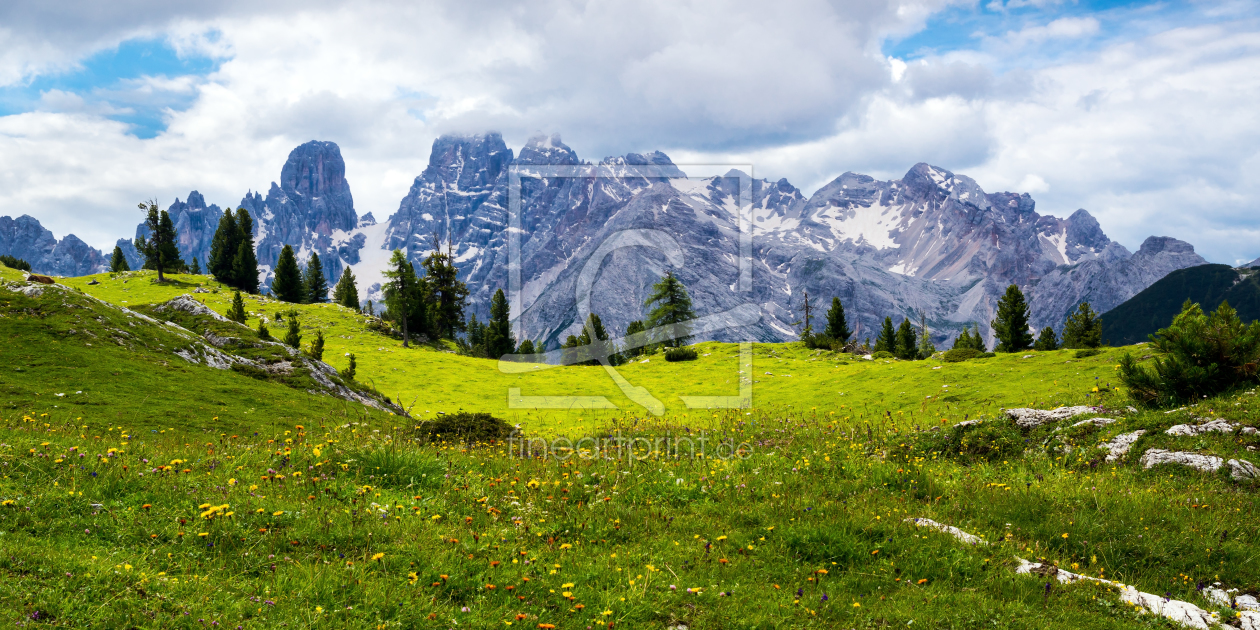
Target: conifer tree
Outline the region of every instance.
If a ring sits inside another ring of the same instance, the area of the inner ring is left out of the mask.
[[[655,305],[649,313],[645,325],[649,329],[668,326],[668,330],[661,341],[662,345],[669,347],[683,347],[690,339],[688,322],[695,318],[691,300],[683,283],[670,271],[653,286],[653,293],[645,302],[645,306]]]
[[[484,357],[489,357],[489,351],[486,344],[486,339],[487,325],[479,321],[475,313],[473,313],[470,318],[465,327],[467,334],[466,340],[467,350],[471,356]]]
[[[902,321],[898,328],[897,333],[896,351],[894,353],[897,358],[905,360],[913,360],[917,359],[918,349],[918,344],[917,335],[908,318]]]
[[[195,275],[200,275],[202,272],[197,257],[194,256],[193,259],[192,264],[189,269],[189,273]]]
[[[458,280],[458,271],[449,252],[443,253],[439,249],[428,256],[423,263],[425,271],[425,287],[433,302],[433,327],[438,337],[454,339],[457,333],[465,329],[464,313],[469,292],[465,283]]]
[[[629,338],[633,335],[645,332],[645,326],[643,320],[633,320],[627,326],[626,333],[626,337]],[[624,350],[626,356],[633,357],[637,357],[646,354],[648,349],[647,345],[636,346],[631,345]]]
[[[280,300],[292,303],[300,303],[304,301],[305,295],[305,288],[302,281],[301,273],[298,267],[294,253],[290,245],[286,244],[282,249],[277,259],[274,278],[271,287],[273,295]]]
[[[1079,306],[1077,311],[1069,316],[1063,330],[1063,347],[1071,349],[1094,348],[1100,346],[1102,342],[1101,338],[1102,320],[1096,312],[1094,312],[1089,302],[1082,302]]]
[[[269,329],[266,325],[264,320],[260,318],[257,330],[258,335],[261,339],[268,340],[272,338],[269,332]]]
[[[1017,352],[1030,348],[1034,340],[1029,330],[1030,309],[1022,292],[1017,285],[1011,284],[999,300],[995,319],[990,323],[997,340],[996,352]]]
[[[176,241],[177,236],[172,222],[167,211],[159,209],[156,199],[139,204],[139,208],[147,212],[145,224],[151,235],[147,238],[141,237],[135,240],[135,247],[146,259],[144,268],[156,270],[158,274],[157,282],[165,282],[164,272],[175,272],[183,269],[183,264]]]
[[[307,264],[304,276],[305,292],[306,300],[310,303],[323,303],[328,301],[328,286],[321,262],[316,252],[312,252]]]
[[[247,210],[243,207],[237,209],[236,223],[238,231],[237,244],[237,250],[233,261],[231,274],[238,288],[252,294],[257,293],[259,288],[258,270],[253,233],[253,222]]]
[[[524,355],[535,354],[536,352],[534,344],[532,340],[527,339],[520,343],[519,349],[518,347],[515,353]]]
[[[974,326],[972,333],[972,338],[971,347],[972,347],[981,352],[987,352],[987,343],[984,337],[979,332],[979,327],[977,322]]]
[[[490,358],[497,358],[513,353],[516,347],[515,339],[511,331],[510,316],[510,306],[502,289],[496,289],[491,301],[490,316],[486,332],[486,341],[487,353]]]
[[[584,354],[591,356],[602,356],[609,352],[608,345],[610,335],[603,325],[600,317],[594,313],[590,313],[578,338],[578,345],[587,348]],[[600,360],[592,359],[584,363],[588,365],[600,365]]]
[[[210,252],[207,262],[207,272],[219,281],[231,286],[239,288],[239,283],[234,274],[234,266],[240,242],[240,231],[230,206],[225,211],[220,220],[212,241]]]
[[[577,336],[570,334],[565,340],[562,346],[562,354],[561,365],[571,365],[576,363],[577,347],[581,344]]]
[[[354,381],[357,369],[356,360],[354,353],[348,353],[348,365],[346,369],[342,374],[343,378],[350,381]]]
[[[239,290],[234,291],[232,303],[226,315],[228,319],[240,323],[244,323],[248,319],[241,294]]]
[[[360,308],[359,296],[357,291],[356,280],[350,268],[347,266],[343,271],[340,279],[334,289],[333,294],[334,302],[341,305],[358,311]]]
[[[885,351],[896,355],[897,345],[897,339],[895,330],[892,324],[891,317],[886,317],[876,340],[873,352],[878,352]]]
[[[917,354],[919,359],[926,359],[932,356],[936,352],[936,348],[931,342],[929,332],[926,326],[925,316],[921,309],[920,317],[919,344]]]
[[[848,327],[843,307],[838,297],[833,297],[832,304],[826,315],[827,323],[823,335],[844,344],[852,334]]]
[[[1057,337],[1053,328],[1048,326],[1043,328],[1032,348],[1039,351],[1057,350],[1059,346]]]
[[[386,302],[387,315],[402,326],[403,333],[403,347],[409,347],[410,321],[418,315],[423,316],[423,304],[421,298],[421,287],[413,266],[399,249],[395,249],[383,275],[390,280],[383,289]]]
[[[287,331],[283,341],[288,345],[295,349],[300,349],[302,335],[300,331],[299,319],[296,311],[291,311],[287,320]]]
[[[310,345],[309,354],[314,360],[322,361],[325,342],[322,330],[317,330],[315,334],[315,338]]]
[[[112,254],[110,266],[111,268],[111,272],[117,273],[131,270],[125,256],[120,246],[116,245]]]
[[[966,349],[971,348],[972,340],[970,334],[968,325],[964,324],[962,331],[955,339],[952,349]]]

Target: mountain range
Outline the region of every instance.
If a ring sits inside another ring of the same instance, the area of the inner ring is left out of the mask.
[[[1260,273],[1253,267],[1260,266],[1254,262],[1237,269],[1221,264],[1207,264],[1174,271],[1103,315],[1102,338],[1113,345],[1127,345],[1147,340],[1149,336],[1168,326],[1180,311],[1186,300],[1199,304],[1204,312],[1211,312],[1227,301],[1244,323],[1260,319]]]
[[[239,203],[252,214],[264,287],[282,245],[292,244],[302,262],[317,251],[331,284],[348,265],[359,279],[361,298],[379,301],[383,270],[391,249],[400,248],[417,264],[436,247],[449,248],[470,291],[470,311],[485,319],[494,290],[509,289],[510,235],[519,243],[520,294],[517,330],[552,349],[580,326],[578,288],[590,285],[590,308],[618,333],[643,314],[652,283],[670,269],[687,285],[700,316],[716,316],[719,325],[701,336],[725,340],[783,341],[798,338],[806,293],[815,307],[816,329],[832,296],[841,298],[858,338],[872,337],[884,316],[925,322],[939,348],[967,324],[976,323],[992,343],[989,325],[998,299],[1009,283],[1021,285],[1032,304],[1032,325],[1058,327],[1082,300],[1105,313],[1175,270],[1205,264],[1190,244],[1170,237],[1152,236],[1134,253],[1109,239],[1089,212],[1079,209],[1066,219],[1038,214],[1028,193],[986,192],[969,177],[921,162],[900,179],[885,181],[846,172],[808,197],[784,179],[773,182],[734,170],[718,176],[689,177],[662,152],[608,157],[596,163],[584,161],[556,135],[532,138],[515,154],[497,133],[443,136],[434,141],[428,166],[417,177],[396,211],[384,223],[356,213],[340,150],[334,142],[311,141],[294,149],[265,196],[250,190]],[[65,276],[101,271],[105,257],[71,235],[58,242],[31,217],[0,218],[0,251],[28,259],[36,270]],[[195,191],[169,207],[184,257],[204,263],[221,211]],[[508,226],[514,168],[519,176],[519,232]],[[141,262],[129,240],[119,241],[133,268]],[[761,317],[748,320],[729,316],[752,304]],[[747,194],[741,226],[740,194]]]

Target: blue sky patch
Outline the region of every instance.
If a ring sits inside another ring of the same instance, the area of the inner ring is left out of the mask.
[[[1145,14],[1148,18],[1158,14],[1181,12],[1173,5],[1147,0],[1084,0],[1076,2],[1047,3],[1041,7],[1030,2],[991,0],[981,0],[978,4],[965,7],[953,7],[932,16],[923,30],[902,39],[886,41],[883,48],[885,55],[907,60],[942,55],[950,52],[982,49],[984,37],[994,38],[1029,27],[1042,26],[1061,18],[1095,18],[1101,23],[1097,35],[1070,42],[1048,43],[1053,47],[1064,49],[1086,46],[1126,28],[1126,22],[1137,13]]]
[[[85,59],[72,69],[38,76],[25,83],[0,87],[0,116],[36,111],[82,111],[95,113],[130,125],[130,133],[140,138],[152,138],[167,128],[167,111],[180,111],[190,106],[197,97],[197,87],[207,75],[216,71],[224,60],[198,56],[180,56],[164,39],[137,39],[124,42],[116,48],[101,51]]]

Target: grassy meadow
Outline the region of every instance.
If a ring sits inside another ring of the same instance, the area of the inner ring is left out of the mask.
[[[1206,400],[1180,411],[1131,411],[1114,374],[1119,348],[1078,360],[1072,351],[1032,352],[957,363],[866,361],[791,344],[756,344],[751,365],[739,365],[738,345],[703,342],[697,362],[665,363],[658,354],[619,371],[667,404],[665,416],[653,417],[624,397],[600,367],[560,367],[507,375],[492,361],[459,356],[439,347],[410,348],[370,330],[368,320],[342,307],[246,301],[254,315],[298,308],[303,325],[325,330],[325,360],[341,369],[348,351],[358,356],[358,379],[412,408],[413,420],[165,356],[160,327],[132,346],[88,342],[77,302],[48,291],[37,300],[0,288],[0,330],[6,343],[0,375],[0,621],[21,627],[292,628],[1172,628],[1175,623],[1121,604],[1114,589],[1095,584],[1060,585],[1042,577],[1013,574],[1016,556],[1130,584],[1236,618],[1198,594],[1204,584],[1259,591],[1257,482],[1169,466],[1143,470],[1136,459],[1148,447],[1188,450],[1259,463],[1260,438],[1238,432],[1174,438],[1162,430],[1206,416],[1255,427],[1260,407],[1253,389]],[[435,443],[425,439],[422,420],[458,410],[490,412],[537,438],[605,436],[709,439],[705,457],[648,451],[561,452],[562,457],[522,457],[518,444]],[[178,276],[166,287],[133,273],[123,282],[105,275],[61,281],[92,296],[133,309],[215,284],[202,276]],[[1000,407],[1097,405],[1098,413],[1026,431],[1001,418]],[[507,388],[529,395],[604,395],[618,409],[510,409]],[[735,395],[741,375],[754,380],[751,410],[687,410],[678,395]],[[1147,431],[1125,458],[1107,463],[1099,443],[1139,428]],[[989,545],[968,545],[905,520],[926,517],[983,537]],[[194,294],[217,312],[226,312],[230,292]],[[1094,415],[1115,418],[1114,425],[1066,427]],[[740,445],[737,457],[720,453],[719,444]],[[0,268],[0,280],[21,276]]]

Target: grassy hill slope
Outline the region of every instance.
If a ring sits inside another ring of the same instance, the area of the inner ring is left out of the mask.
[[[1245,322],[1260,319],[1260,272],[1253,270],[1236,270],[1228,265],[1208,264],[1174,271],[1102,316],[1103,325],[1102,338],[1114,345],[1128,345],[1148,340],[1148,336],[1169,325],[1187,299],[1200,305],[1206,311],[1215,310],[1223,300],[1228,302]]]
[[[0,377],[0,409],[14,413],[37,408],[60,421],[67,418],[99,429],[102,425],[160,429],[169,428],[237,431],[256,426],[256,417],[271,423],[327,418],[388,417],[385,413],[335,398],[307,393],[320,388],[297,365],[288,375],[265,381],[231,370],[221,370],[191,363],[176,353],[181,351],[197,353],[202,346],[200,338],[186,330],[159,323],[139,313],[116,308],[61,285],[22,284],[23,274],[0,266],[0,281],[8,285],[0,290],[0,342],[4,345]],[[262,360],[275,353],[290,357],[273,346],[255,348],[235,350]],[[235,335],[249,341],[258,341],[251,331],[240,329]]]
[[[1115,351],[1078,361],[1070,351],[1024,353],[962,363],[870,361],[803,348],[800,344],[756,344],[750,365],[740,365],[738,344],[709,342],[697,345],[701,357],[693,362],[667,363],[659,354],[617,369],[632,385],[644,387],[665,404],[667,417],[697,423],[713,418],[711,412],[686,407],[680,395],[734,396],[739,393],[739,377],[753,379],[753,406],[759,410],[804,411],[825,409],[843,417],[872,419],[887,413],[914,418],[961,418],[993,413],[1000,407],[1063,405],[1097,401],[1114,385]],[[646,417],[648,411],[627,398],[600,366],[538,366],[523,373],[502,373],[496,361],[459,356],[444,346],[401,347],[401,341],[378,333],[371,319],[334,304],[295,305],[250,295],[246,300],[250,326],[256,326],[260,315],[274,321],[276,313],[297,309],[308,340],[320,328],[326,336],[326,361],[344,369],[348,352],[357,355],[358,379],[409,407],[418,419],[461,409],[490,412],[539,432],[589,428],[618,417]],[[173,276],[174,283],[156,286],[147,272],[113,280],[108,274],[67,279],[63,282],[103,299],[126,306],[159,303],[201,287],[216,291],[217,285],[205,276]],[[604,396],[616,409],[520,409],[509,406],[509,390],[517,388],[522,396]],[[225,313],[231,301],[230,291],[195,294],[217,312]]]
[[[569,367],[502,373],[496,362],[453,355],[439,346],[408,349],[373,330],[375,323],[344,308],[249,299],[254,316],[296,308],[304,325],[325,329],[330,359],[351,351],[360,356],[360,379],[430,413],[462,407],[519,420],[531,435],[573,438],[619,433],[641,447],[664,439],[707,438],[707,455],[619,450],[531,459],[504,445],[429,444],[399,418],[279,382],[190,364],[172,353],[189,339],[170,325],[152,325],[77,292],[53,287],[34,297],[0,288],[0,331],[6,344],[0,391],[0,621],[21,626],[197,628],[679,628],[1174,628],[1173,622],[1120,603],[1117,587],[1093,583],[1061,584],[1050,575],[1015,575],[1015,556],[1129,584],[1160,597],[1189,601],[1233,621],[1238,613],[1203,597],[1206,584],[1260,593],[1258,481],[1175,466],[1143,467],[1140,454],[1154,447],[1258,463],[1260,405],[1254,388],[1166,411],[1129,411],[1113,380],[1116,349],[1082,360],[1069,351],[1023,353],[961,363],[863,361],[788,344],[758,345],[749,366],[733,344],[700,343],[700,361],[668,364],[655,356],[622,371],[670,406],[663,418],[649,418],[618,391],[601,368]],[[142,274],[65,281],[95,295],[142,311],[213,282],[191,275],[159,287]],[[511,410],[506,389],[528,394],[607,394],[620,410]],[[1097,404],[1081,416],[1032,428],[1017,427],[999,407]],[[685,410],[678,394],[734,394],[741,376],[754,380],[753,409]],[[968,544],[907,520],[926,517],[979,535],[986,543]],[[1169,427],[1225,419],[1234,428],[1190,437],[1168,434]],[[1142,430],[1129,453],[1108,461],[1104,442]],[[193,293],[222,313],[229,293]],[[741,446],[739,456],[726,456],[712,446],[727,440]]]

